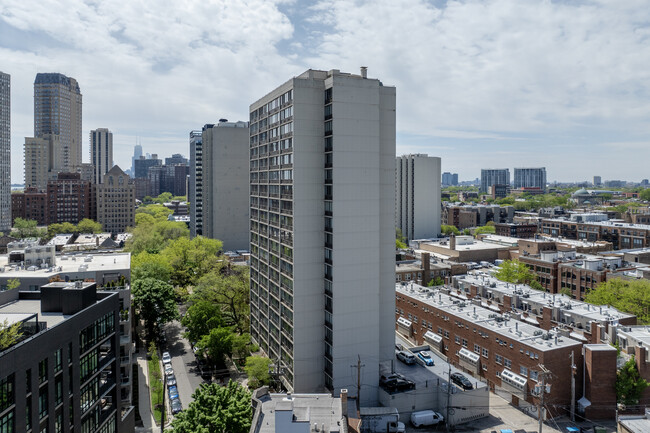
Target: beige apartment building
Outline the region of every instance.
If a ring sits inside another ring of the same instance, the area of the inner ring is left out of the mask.
[[[131,227],[135,226],[135,186],[131,178],[116,165],[103,176],[102,183],[96,184],[97,215],[97,220],[103,225],[104,231],[109,232],[113,234],[125,232],[127,227]]]

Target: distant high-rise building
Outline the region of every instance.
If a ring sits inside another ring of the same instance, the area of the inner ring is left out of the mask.
[[[250,106],[250,229],[251,251],[251,335],[264,352],[281,363],[284,384],[294,392],[318,392],[326,388],[336,393],[356,382],[356,372],[351,374],[350,365],[361,359],[362,405],[376,404],[380,364],[389,367],[394,358],[395,270],[395,171],[396,89],[368,77],[363,67],[361,75],[311,70],[289,80]]]
[[[441,159],[437,157],[430,157],[425,154],[414,154],[396,157],[396,175],[395,224],[397,228],[401,230],[403,236],[408,240],[437,237],[440,233],[441,213],[441,188],[440,181]]]
[[[80,174],[80,178],[94,184],[95,182],[95,166],[91,163],[83,163],[76,167],[74,171],[75,172]]]
[[[442,174],[442,186],[453,186],[458,185],[458,174],[456,173],[445,172],[443,173]]]
[[[94,184],[101,183],[102,176],[110,170],[113,166],[113,134],[106,128],[99,128],[90,132],[90,154],[91,162],[94,167],[94,175],[92,180]]]
[[[169,166],[181,164],[179,165],[188,165],[188,159],[183,156],[184,155],[178,154],[174,154],[170,157],[165,158],[165,165]]]
[[[593,186],[601,186],[602,184],[602,180],[601,176],[594,176],[593,179]]]
[[[483,193],[488,193],[489,187],[496,185],[510,185],[510,173],[509,169],[481,169],[480,192]]]
[[[158,159],[156,154],[152,155],[151,154],[151,158],[146,158],[141,155],[139,159],[135,160],[135,178],[148,178],[148,172],[150,167],[158,166],[162,166],[162,160]]]
[[[248,249],[249,231],[249,210],[248,193],[249,135],[247,122],[228,122],[224,120],[215,125],[209,124],[204,126],[202,132],[202,145],[203,153],[202,178],[203,236],[221,240],[225,250]]]
[[[103,225],[103,230],[114,234],[126,232],[127,227],[135,227],[135,187],[134,182],[127,174],[123,172],[119,166],[115,165],[104,175],[101,183],[96,185],[97,221]]]
[[[452,180],[451,185],[453,186],[457,186],[459,181],[458,180],[458,173],[453,173],[452,176]]]
[[[195,130],[190,132],[189,136],[190,152],[189,181],[188,199],[190,202],[190,234],[192,238],[203,234],[203,187],[202,174],[203,166],[202,131]]]
[[[58,73],[38,73],[34,83],[34,137],[41,138],[47,135],[58,136],[51,144],[51,171],[58,172],[72,172],[74,167],[82,163],[82,96],[77,80]]]
[[[56,178],[57,173],[53,170],[53,166],[52,162],[53,154],[52,148],[59,145],[59,135],[46,134],[41,137],[26,137],[24,145],[24,164],[25,168],[24,179],[26,188],[34,188],[41,192],[45,192],[47,187],[47,181],[53,177]]]
[[[139,159],[142,155],[143,154],[142,150],[142,146],[138,144],[136,144],[134,148],[134,153],[132,159],[131,173],[131,177],[136,177],[135,174],[135,161]]]
[[[10,75],[0,72],[0,232],[7,233],[11,230],[12,224],[11,201],[11,136],[10,132],[11,120],[10,114],[11,106],[11,92]]]
[[[546,170],[543,166],[539,168],[514,168],[514,189],[527,188],[535,188],[543,190],[546,190]]]

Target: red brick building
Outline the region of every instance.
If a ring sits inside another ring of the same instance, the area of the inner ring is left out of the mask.
[[[57,179],[49,181],[47,185],[48,217],[48,224],[67,222],[76,224],[84,218],[96,219],[95,210],[95,203],[93,203],[93,188],[91,182],[81,179],[80,173],[59,173]]]
[[[537,231],[537,224],[525,224],[503,223],[495,223],[495,233],[496,235],[512,237],[517,238],[530,238],[534,237]]]
[[[35,188],[26,188],[25,192],[11,194],[12,206],[12,225],[16,218],[20,218],[32,220],[36,220],[38,225],[48,225],[48,212],[47,193],[40,192]]]

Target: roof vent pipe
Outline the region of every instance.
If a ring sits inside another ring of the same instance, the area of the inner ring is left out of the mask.
[[[367,69],[369,69],[365,66],[361,66],[360,69],[361,77],[365,79],[367,79]]]

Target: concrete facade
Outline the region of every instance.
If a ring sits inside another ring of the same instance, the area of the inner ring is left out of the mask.
[[[440,235],[441,210],[441,159],[437,157],[430,157],[425,154],[413,154],[396,157],[395,188],[396,193],[395,206],[395,225],[402,233],[406,240],[432,238]]]
[[[128,227],[135,227],[135,187],[132,179],[116,165],[107,173],[103,177],[102,183],[96,185],[97,217],[97,221],[103,225],[104,230],[113,234],[121,233],[125,232]]]
[[[93,166],[94,170],[92,182],[95,184],[101,183],[103,175],[109,172],[109,171],[113,166],[113,134],[106,128],[99,128],[90,132],[90,160]]]
[[[0,72],[0,232],[8,234],[12,227],[11,198],[11,95],[11,84],[10,75]]]
[[[546,190],[546,170],[544,166],[539,168],[514,168],[514,188],[516,189],[535,188],[544,191]]]
[[[480,193],[489,193],[489,188],[495,185],[510,185],[510,173],[509,169],[481,169],[481,176]]]
[[[217,125],[209,124],[204,126],[202,132],[202,217],[203,237],[222,240],[224,250],[247,250],[249,246],[249,213],[248,190],[249,140],[248,123],[243,121],[237,122],[220,121]]]
[[[394,304],[393,287],[395,262],[394,245],[395,215],[395,88],[384,86],[379,80],[338,72],[309,70],[277,88],[250,106],[251,187],[251,336],[269,356],[284,363],[286,385],[296,392],[316,392],[329,388],[336,393],[357,379],[349,366],[360,358],[364,365],[361,381],[370,391],[377,388],[379,376],[379,363],[393,358],[394,341],[391,320]],[[377,394],[371,391],[361,395],[362,404],[377,402]]]

